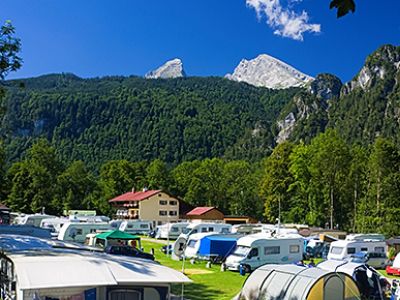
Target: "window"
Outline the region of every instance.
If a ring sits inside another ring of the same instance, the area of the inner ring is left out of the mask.
[[[201,232],[207,232],[207,228],[201,228]]]
[[[159,203],[161,205],[167,205],[168,203],[168,201],[166,200],[160,200]]]
[[[177,206],[177,201],[173,200],[171,200],[170,202],[169,200],[169,205],[175,206],[176,204]]]
[[[356,251],[357,250],[353,247],[349,248],[347,250],[348,255],[349,254],[354,254]]]
[[[368,248],[361,248],[361,251],[365,251],[368,252]]]
[[[167,216],[167,211],[161,210],[159,212],[160,217],[161,216]]]
[[[132,224],[128,224],[127,227],[128,229],[132,229],[133,227],[133,225]]]
[[[380,253],[384,253],[385,251],[384,252],[384,247],[375,247],[374,251]]]
[[[290,245],[289,248],[289,252],[292,253],[299,253],[300,251],[300,246],[298,245]]]
[[[83,230],[81,229],[76,229],[76,235],[82,235],[83,234]],[[92,229],[91,228],[90,233],[96,232],[96,229]]]
[[[187,245],[187,247],[192,248],[194,248],[196,244],[197,240],[190,240]]]
[[[224,227],[223,229],[222,227],[221,233],[230,233],[230,229],[228,227]]]
[[[169,215],[172,216],[177,216],[177,211],[169,211]]]
[[[214,227],[209,227],[208,230],[208,232],[213,232],[214,231]]]
[[[149,225],[147,224],[140,224],[140,228],[144,229],[148,229],[149,227]]]
[[[271,246],[269,247],[264,247],[264,254],[267,255],[273,255],[280,254],[280,246]]]
[[[248,253],[248,258],[257,257],[258,257],[258,248],[252,248],[249,254]]]
[[[330,253],[335,254],[341,254],[343,250],[343,247],[331,247],[330,252]]]

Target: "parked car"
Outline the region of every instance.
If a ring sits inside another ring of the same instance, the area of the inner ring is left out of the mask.
[[[122,245],[111,245],[107,247],[106,247],[104,251],[106,253],[116,255],[121,255],[130,256],[147,259],[154,260],[154,255],[142,251],[136,248],[130,246]]]

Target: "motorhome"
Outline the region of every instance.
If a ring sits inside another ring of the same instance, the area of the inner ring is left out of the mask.
[[[328,260],[349,260],[353,254],[360,252],[365,252],[370,255],[370,259],[368,262],[371,266],[378,267],[385,267],[387,258],[386,255],[387,251],[387,247],[384,236],[376,234],[370,234],[366,235],[350,235],[346,237],[346,240],[340,240],[332,242],[330,246],[329,252],[327,256]]]
[[[180,222],[178,223],[169,223],[158,226],[157,225],[156,231],[155,238],[160,239],[177,239],[182,232],[187,226],[188,228],[189,223],[185,222]]]
[[[97,252],[89,251],[83,247],[71,247],[66,243],[57,242],[56,248],[53,241],[19,236],[0,236],[0,246],[2,253],[0,260],[2,275],[0,279],[0,294],[2,299],[74,299],[89,300],[102,299],[106,300],[125,299],[158,300],[166,300],[171,299],[171,285],[190,283],[191,281],[182,273],[149,260],[125,256],[118,256]]]
[[[107,223],[88,223],[74,222],[70,222],[64,224],[61,228],[57,238],[58,240],[75,242],[84,243],[86,238],[86,234],[111,230],[111,226]]]
[[[246,272],[250,272],[262,265],[267,264],[288,264],[297,262],[302,260],[304,243],[300,235],[277,235],[273,236],[261,233],[259,234],[248,235],[238,239],[236,247],[232,254],[228,256],[225,262],[228,270],[239,271],[241,265]]]
[[[152,223],[151,221],[131,220],[125,220],[123,221],[122,221],[119,227],[119,230],[127,233],[134,234],[148,234],[152,229]]]

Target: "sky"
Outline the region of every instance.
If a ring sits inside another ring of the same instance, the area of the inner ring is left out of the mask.
[[[0,23],[11,20],[22,43],[23,68],[9,75],[7,79],[31,77],[51,73],[69,72],[85,78],[113,75],[142,75],[173,58],[182,59],[187,76],[222,76],[233,71],[242,58],[251,59],[263,53],[273,56],[312,76],[322,73],[333,73],[345,82],[356,76],[367,56],[383,44],[400,45],[400,0],[356,0],[356,12],[339,19],[336,18],[336,11],[329,9],[329,0],[114,0],[1,0]]]

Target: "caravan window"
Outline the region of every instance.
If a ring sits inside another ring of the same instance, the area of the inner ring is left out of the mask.
[[[343,247],[331,247],[330,253],[335,254],[341,254],[343,250]]]
[[[207,232],[207,228],[201,228],[201,231],[202,233]]]
[[[132,229],[133,227],[133,225],[132,224],[128,224],[127,227],[128,229]]]
[[[208,230],[208,232],[213,232],[214,231],[214,227],[209,227]]]
[[[353,247],[349,247],[347,250],[347,253],[350,254],[354,254],[356,251],[357,250]]]
[[[179,228],[176,227],[172,227],[170,231],[173,232],[179,232]]]
[[[368,248],[361,248],[361,251],[365,251],[368,252]]]
[[[222,227],[221,233],[230,233],[230,231],[228,227],[224,227],[223,229]]]
[[[90,228],[90,231],[88,232],[92,233],[96,233],[96,228]],[[82,233],[82,229],[78,229],[77,234],[77,235],[81,235]]]
[[[194,248],[197,241],[198,240],[190,240],[187,245],[187,247]]]
[[[269,247],[264,247],[264,254],[267,255],[273,255],[280,254],[280,246],[271,246]]]
[[[300,251],[300,246],[298,245],[290,245],[289,250],[290,253],[299,253]]]
[[[384,247],[375,247],[374,251],[380,253],[384,253],[385,251],[384,252]]]
[[[148,229],[149,228],[148,224],[140,224],[140,228],[144,229]]]

